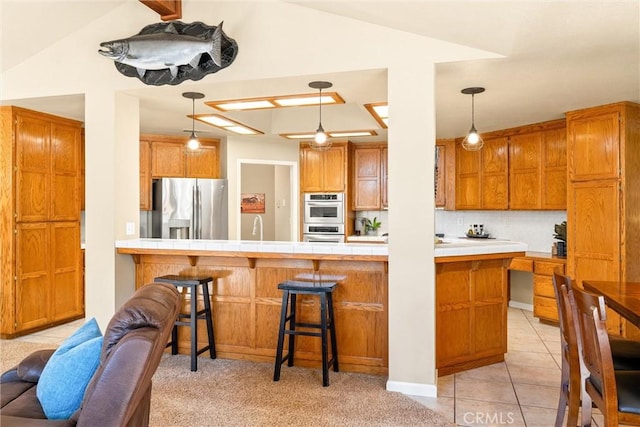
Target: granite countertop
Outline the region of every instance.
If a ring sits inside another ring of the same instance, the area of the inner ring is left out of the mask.
[[[217,240],[156,239],[131,239],[116,241],[115,248],[132,249],[184,250],[195,251],[240,252],[298,254],[351,255],[361,255],[388,256],[388,245],[379,243],[369,243],[365,241],[346,243],[281,242],[277,241]],[[442,243],[435,244],[435,257],[441,257],[512,252],[523,252],[527,250],[527,244],[505,240],[489,239],[444,238]],[[377,236],[359,236],[363,237],[379,237]]]

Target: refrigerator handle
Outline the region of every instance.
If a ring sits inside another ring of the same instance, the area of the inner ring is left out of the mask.
[[[199,186],[196,183],[193,188],[193,211],[193,228],[194,226],[193,237],[195,239],[201,239],[201,195]]]

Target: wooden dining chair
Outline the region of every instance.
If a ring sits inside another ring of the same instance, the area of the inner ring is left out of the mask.
[[[555,423],[555,427],[562,427],[567,408],[568,406],[567,426],[577,426],[578,414],[581,400],[582,372],[578,347],[578,333],[570,300],[568,294],[571,289],[571,277],[554,272],[552,281],[557,303],[561,341],[561,387]]]
[[[582,426],[591,426],[592,403],[603,413],[605,426],[617,426],[621,423],[635,425],[640,425],[640,371],[622,370],[614,370],[613,360],[606,325],[606,314],[604,298],[576,288],[569,294],[565,286],[560,290],[566,300],[572,300],[575,305],[579,330],[578,339],[578,345],[585,369],[584,392],[582,396]]]

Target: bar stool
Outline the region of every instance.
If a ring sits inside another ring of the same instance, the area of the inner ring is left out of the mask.
[[[274,375],[274,381],[279,381],[282,363],[288,360],[288,366],[294,366],[295,336],[299,335],[321,337],[322,345],[322,356],[323,386],[329,386],[329,366],[333,366],[334,372],[339,372],[336,334],[335,329],[332,293],[338,283],[334,281],[323,282],[285,281],[277,286],[283,293]],[[298,294],[316,295],[320,296],[320,306],[321,316],[320,323],[305,323],[296,321],[296,298]],[[288,354],[283,357],[283,347],[285,334],[289,336]],[[328,352],[327,333],[328,329],[330,333],[332,357],[328,360]],[[301,331],[296,329],[297,327],[319,329],[321,332]],[[289,321],[289,330],[285,327]]]
[[[179,288],[189,288],[191,297],[191,306],[190,313],[179,313],[172,330],[171,339],[167,346],[171,346],[173,356],[178,353],[178,326],[189,326],[191,329],[191,371],[197,371],[197,356],[205,351],[209,350],[211,359],[215,359],[216,355],[211,304],[208,284],[214,280],[211,276],[192,276],[166,275],[155,278],[155,282],[169,283]],[[206,324],[209,344],[198,350],[197,331],[197,319],[204,319]],[[199,285],[202,287],[202,294],[204,302],[204,309],[197,311],[198,289]]]

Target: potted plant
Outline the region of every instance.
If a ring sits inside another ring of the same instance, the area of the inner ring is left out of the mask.
[[[367,235],[376,235],[377,233],[378,228],[381,226],[381,222],[377,220],[377,217],[374,217],[373,220],[367,218],[365,222],[365,231]]]

